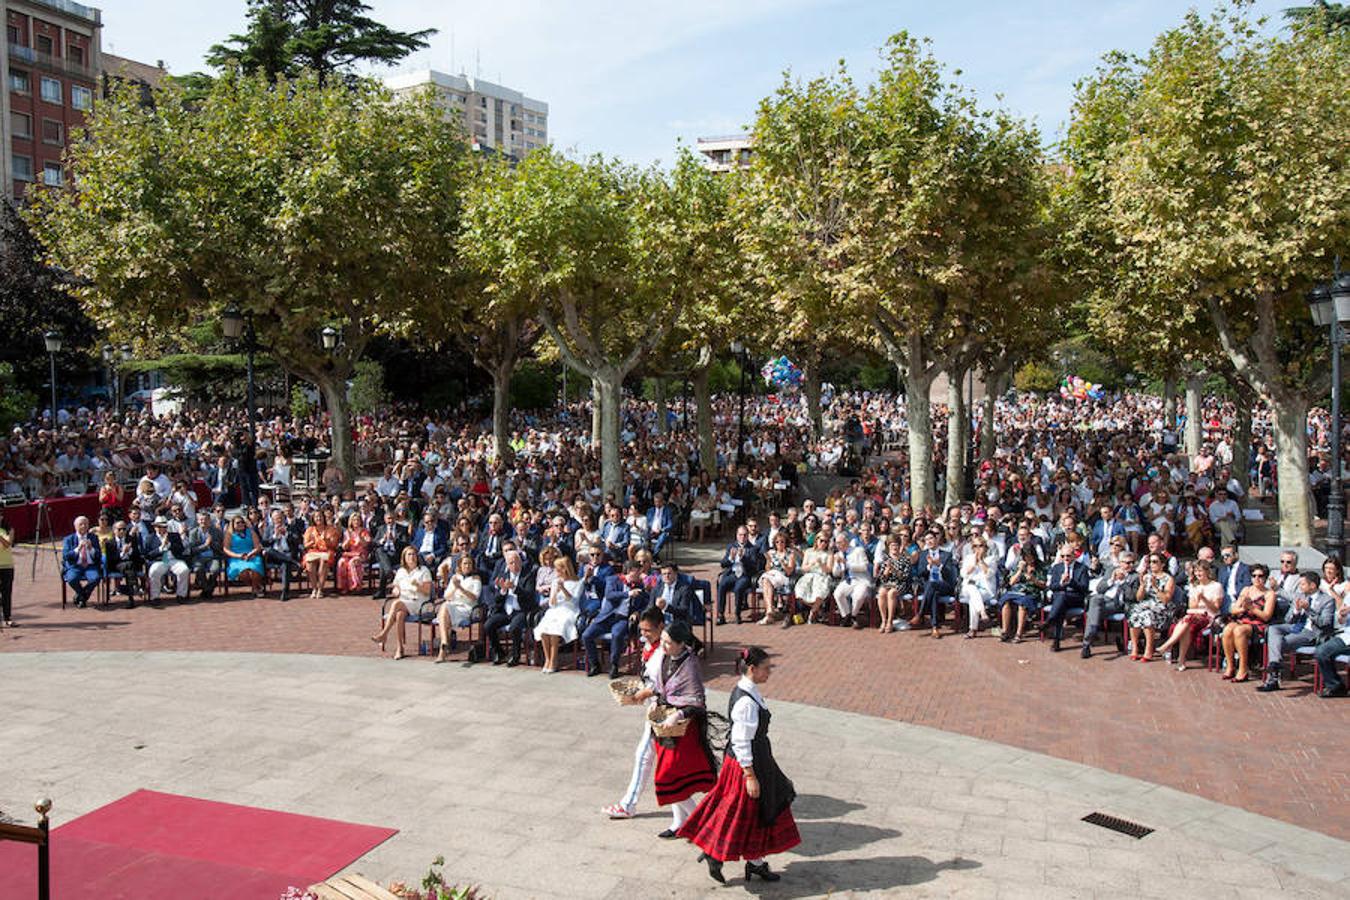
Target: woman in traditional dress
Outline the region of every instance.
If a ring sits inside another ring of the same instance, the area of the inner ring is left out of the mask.
[[[720,776],[714,789],[705,796],[678,833],[702,849],[699,859],[707,863],[711,878],[725,884],[722,868],[725,861],[744,859],[746,881],[757,876],[766,881],[778,881],[781,876],[771,871],[765,857],[798,846],[801,839],[790,808],[795,796],[795,788],[775,763],[768,734],[771,717],[759,688],[769,679],[773,666],[765,649],[752,646],[741,652],[744,671],[729,700],[730,739]]]
[[[658,804],[672,806],[672,824],[658,836],[673,839],[696,805],[691,796],[710,790],[716,782],[715,760],[706,738],[706,710],[704,684],[699,660],[691,650],[694,637],[689,625],[681,619],[675,619],[664,631],[661,638],[662,659],[653,686],[640,692],[634,699],[640,702],[654,696],[659,704],[674,709],[661,724],[672,726],[682,719],[689,722],[682,736],[672,738],[654,737],[655,750],[654,785]]]

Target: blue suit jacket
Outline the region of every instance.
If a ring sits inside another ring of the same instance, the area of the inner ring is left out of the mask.
[[[1064,591],[1073,602],[1081,602],[1085,600],[1089,589],[1089,574],[1087,566],[1079,562],[1070,562],[1069,579],[1067,583],[1060,583],[1065,571],[1065,565],[1060,561],[1051,566],[1047,579],[1047,591],[1052,592]]]
[[[446,523],[438,521],[434,527],[433,540],[433,553],[438,559],[446,555],[449,537],[449,527]],[[419,524],[413,533],[411,543],[420,555],[422,551],[422,546],[426,533],[425,525]]]
[[[611,616],[626,617],[643,612],[648,602],[648,595],[644,588],[636,597],[630,597],[628,584],[622,575],[609,575],[604,582],[604,591],[601,605],[595,616],[594,621],[602,621]]]
[[[79,536],[73,533],[63,538],[62,555],[65,570],[80,570],[78,547],[79,543]],[[101,570],[102,562],[101,546],[98,538],[91,530],[86,536],[91,548],[90,561],[85,570]]]
[[[659,510],[654,506],[646,512],[646,516],[649,526],[649,530],[653,537],[663,534],[667,534],[673,530],[674,525],[671,507],[667,504],[662,506]]]
[[[1225,592],[1225,597],[1222,612],[1227,614],[1230,604],[1234,601],[1244,588],[1252,584],[1252,579],[1250,567],[1239,560],[1235,565],[1236,569],[1235,589],[1231,594],[1229,590],[1229,578],[1233,567],[1221,565],[1217,570],[1216,578],[1223,587]]]

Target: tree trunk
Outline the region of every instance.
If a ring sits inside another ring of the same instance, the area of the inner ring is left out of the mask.
[[[964,388],[965,372],[950,369],[947,373],[948,381],[947,464],[944,508],[948,509],[969,498],[965,497],[965,450],[968,443],[968,424]]]
[[[1186,418],[1184,434],[1184,448],[1189,458],[1193,460],[1200,452],[1203,434],[1202,407],[1202,392],[1205,382],[1203,374],[1188,374],[1185,380],[1185,410]]]
[[[717,476],[717,460],[713,429],[713,415],[709,383],[710,371],[706,366],[693,372],[691,379],[696,402],[696,417],[697,421],[699,456],[701,468],[710,475]]]
[[[331,420],[331,428],[332,460],[343,474],[343,490],[351,490],[354,485],[354,458],[345,377],[326,375],[316,380],[316,384],[326,403]]]
[[[1280,544],[1286,547],[1312,547],[1312,509],[1308,481],[1307,452],[1307,423],[1308,401],[1300,396],[1285,394],[1272,403],[1276,442],[1276,456],[1278,479],[1278,505],[1280,520]]]
[[[655,382],[656,426],[656,434],[667,435],[669,428],[666,389],[666,380],[662,377],[656,377]]]
[[[1244,382],[1236,378],[1233,382],[1237,398],[1235,406],[1236,414],[1233,429],[1232,461],[1231,466],[1232,476],[1238,480],[1243,489],[1243,500],[1246,500],[1251,484],[1250,474],[1253,421],[1253,410],[1260,397]]]
[[[591,382],[592,418],[591,441],[592,449],[597,448],[601,445],[602,435],[603,405],[599,379],[592,377]]]
[[[913,374],[919,367],[910,365],[905,374],[911,495],[910,502],[916,512],[933,505],[935,498],[933,461],[933,438],[929,395],[932,379],[932,375],[917,375]]]
[[[808,357],[803,362],[803,388],[807,403],[809,416],[814,436],[819,437],[823,432],[823,417],[821,407],[821,397],[822,389],[820,375],[820,367],[817,361]]]
[[[1177,388],[1175,378],[1168,376],[1163,382],[1164,424],[1166,428],[1175,429],[1177,420],[1176,396]]]
[[[598,385],[602,411],[601,421],[602,493],[622,498],[622,474],[620,462],[620,436],[622,377],[616,372],[611,371],[595,377],[593,381]]]
[[[510,409],[510,398],[509,394],[514,364],[514,358],[511,362],[498,365],[491,370],[493,385],[493,436],[498,460],[508,463],[514,458],[514,451],[509,442],[508,420]]]

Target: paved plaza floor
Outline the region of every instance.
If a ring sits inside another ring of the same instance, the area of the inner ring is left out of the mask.
[[[640,728],[636,710],[613,705],[602,680],[517,670],[292,653],[53,652],[0,654],[0,682],[5,685],[0,811],[22,819],[37,795],[53,798],[57,825],[140,788],[399,828],[400,833],[351,867],[375,879],[417,881],[434,856],[443,855],[450,878],[484,885],[491,897],[632,898],[744,895],[739,876],[723,889],[709,881],[690,845],[655,838],[668,821],[647,792],[636,820],[608,822],[598,808],[619,798]],[[1010,746],[907,723],[783,701],[770,681],[776,754],[797,785],[803,846],[775,861],[785,880],[753,890],[767,897],[862,896],[1026,897],[1127,896],[1343,897],[1350,893],[1350,843],[1183,792]],[[1158,829],[1140,841],[1079,821],[1094,810],[1121,816]],[[786,684],[811,663],[786,655],[777,674]]]

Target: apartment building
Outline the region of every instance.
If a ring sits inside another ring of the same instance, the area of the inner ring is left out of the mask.
[[[721,173],[748,166],[752,151],[752,140],[749,134],[739,134],[696,139],[696,151],[703,156],[705,166],[712,171]]]
[[[62,157],[72,130],[80,127],[99,89],[101,66],[101,11],[69,0],[0,0],[6,27],[6,41],[0,45],[0,67],[5,73],[5,89],[0,92],[0,136],[6,148],[0,155],[0,181],[8,198],[21,198],[29,184],[40,183],[57,186],[65,183]]]
[[[548,104],[526,96],[521,92],[477,78],[460,75],[451,75],[432,70],[388,76],[384,84],[397,96],[410,96],[419,92],[430,91],[448,116],[457,116],[474,148],[500,152],[514,159],[522,159],[531,152],[548,144]]]

